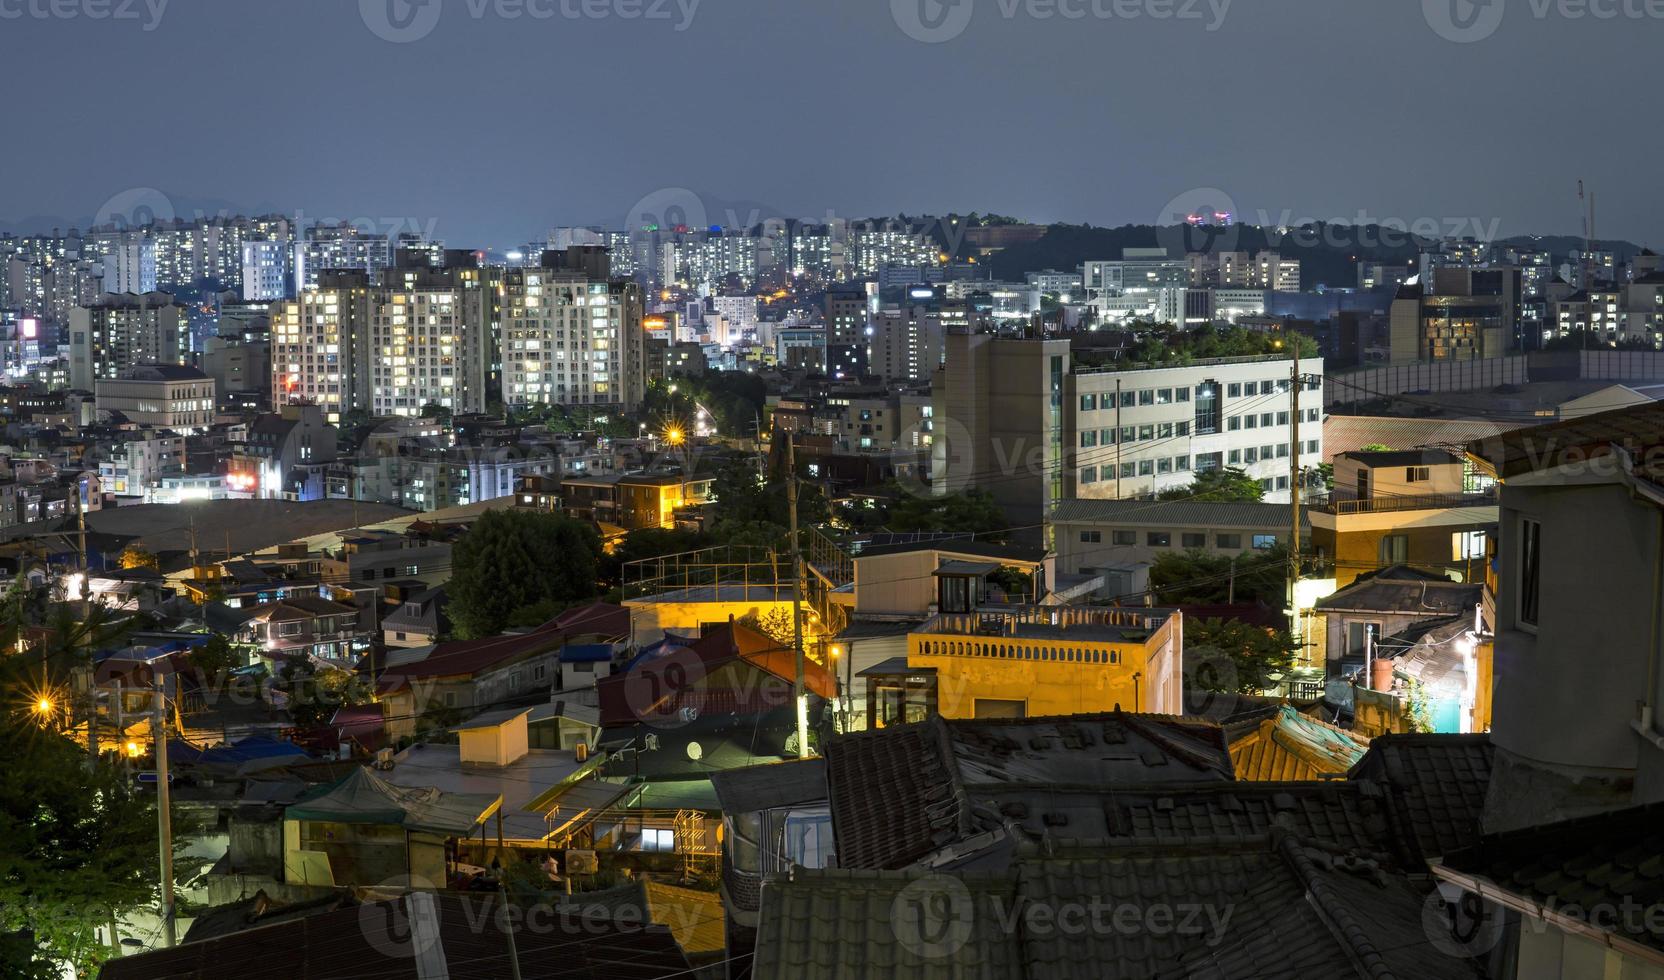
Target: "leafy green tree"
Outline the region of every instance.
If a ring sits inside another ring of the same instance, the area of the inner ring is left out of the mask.
[[[499,634],[519,610],[551,600],[557,603],[570,603],[592,598],[599,593],[599,576],[602,548],[600,537],[592,527],[557,514],[516,510],[500,510],[484,513],[453,548],[453,575],[446,589],[450,598],[448,611],[458,638],[475,638]]]
[[[963,531],[1000,538],[1010,524],[991,495],[981,491],[972,491],[942,496],[924,496],[902,493],[891,506],[885,526],[896,532]]]
[[[134,786],[109,754],[90,767],[85,749],[61,733],[63,704],[73,676],[90,662],[90,652],[123,642],[131,627],[95,605],[85,620],[73,619],[69,606],[60,606],[48,621],[50,638],[45,644],[0,659],[0,689],[19,694],[0,713],[0,747],[7,764],[0,768],[0,840],[7,842],[0,859],[0,949],[0,977],[38,977],[43,959],[90,974],[111,951],[97,940],[96,930],[118,915],[153,903],[156,893],[157,870],[154,799]],[[58,702],[58,708],[44,713],[18,704],[39,699]],[[182,825],[175,847],[188,842],[188,832]],[[0,615],[13,616],[18,608],[10,603]],[[31,935],[37,948],[31,950],[20,939]]]
[[[422,419],[433,419],[445,424],[450,423],[453,417],[453,410],[436,402],[429,402],[421,408],[419,414]]]
[[[1273,688],[1272,675],[1285,675],[1295,665],[1300,646],[1287,631],[1276,631],[1235,620],[1212,618],[1185,622],[1184,649],[1187,675],[1206,689],[1229,694],[1260,694]],[[1217,660],[1220,669],[1200,669],[1203,661]]]
[[[1197,474],[1189,487],[1171,489],[1158,494],[1157,500],[1192,500],[1218,502],[1258,502],[1263,499],[1264,489],[1258,481],[1239,468],[1222,468]]]
[[[652,527],[630,530],[604,558],[602,564],[602,577],[607,584],[616,585],[622,582],[623,567],[631,562],[698,550],[711,544],[711,537],[700,532]]]
[[[1150,586],[1159,604],[1166,605],[1217,605],[1231,600],[1233,567],[1229,557],[1199,550],[1163,553],[1150,567]],[[1286,600],[1288,553],[1286,547],[1280,545],[1275,548],[1236,558],[1234,572],[1234,599],[1239,604],[1258,603],[1278,607]]]

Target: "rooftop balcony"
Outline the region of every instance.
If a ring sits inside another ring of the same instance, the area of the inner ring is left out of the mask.
[[[1312,510],[1322,514],[1337,515],[1380,514],[1463,508],[1496,507],[1498,502],[1497,488],[1493,486],[1482,491],[1454,494],[1403,495],[1381,495],[1361,498],[1349,491],[1338,491],[1331,494],[1327,500],[1312,504]]]
[[[1019,605],[986,608],[966,613],[943,613],[933,617],[914,631],[915,635],[986,637],[1057,640],[1074,639],[1086,642],[1141,642],[1168,622],[1172,612],[1166,609],[1070,606]]]

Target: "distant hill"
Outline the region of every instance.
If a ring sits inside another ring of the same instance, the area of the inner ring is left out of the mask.
[[[1584,241],[1580,236],[1518,236],[1501,240],[1502,244],[1548,250],[1558,262],[1567,261],[1572,251],[1581,251],[1584,247]],[[1610,249],[1615,251],[1619,262],[1627,262],[1646,248],[1624,240],[1599,240],[1596,244],[1597,249]]]

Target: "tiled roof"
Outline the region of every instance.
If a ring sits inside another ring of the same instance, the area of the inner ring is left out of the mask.
[[[1187,783],[1232,779],[1230,757],[1221,728],[1170,716],[1115,713],[1007,721],[931,719],[920,724],[849,735],[831,740],[827,748],[828,784],[841,868],[900,868],[1001,824],[984,804],[1007,794],[1040,797],[1061,787],[1106,788],[1116,784]]]
[[[1363,757],[1369,740],[1299,713],[1292,706],[1283,706],[1259,723],[1240,733],[1232,733],[1230,752],[1238,780],[1305,780],[1346,773]]]
[[[1470,846],[1479,838],[1480,821],[1492,771],[1493,747],[1488,734],[1386,734],[1373,739],[1363,759],[1349,772],[1349,781],[1368,781],[1382,787],[1400,839],[1416,848],[1412,856],[1424,861]]]
[[[1421,922],[1426,897],[1405,878],[1386,872],[1371,855],[1321,848],[1280,830],[1265,836],[1198,840],[1159,847],[1089,840],[1059,840],[1044,853],[1026,854],[1009,873],[929,874],[913,871],[797,871],[765,881],[754,965],[758,980],[896,976],[932,978],[1024,978],[1028,980],[1150,980],[1154,978],[1343,978],[1439,980],[1480,976],[1477,964],[1434,948]]]
[[[453,980],[499,980],[507,975],[508,940],[501,928],[479,926],[497,922],[497,896],[420,892],[393,901],[340,909],[199,942],[108,960],[99,975],[100,980],[197,980],[283,980],[300,977],[372,977],[378,980],[418,980],[443,974]],[[523,917],[513,917],[521,973],[527,977],[559,977],[574,980],[652,980],[689,975],[688,964],[670,930],[625,919],[557,916],[545,908],[541,928],[532,928]]]
[[[1053,516],[1054,523],[1094,523],[1165,527],[1175,526],[1237,527],[1247,529],[1287,529],[1290,509],[1285,505],[1250,502],[1100,500],[1074,499],[1057,502]],[[1310,518],[1302,511],[1303,521]]]
[[[1612,914],[1596,926],[1643,945],[1664,951],[1664,804],[1653,804],[1484,837],[1469,848],[1445,855],[1445,865],[1587,923],[1589,910],[1635,910],[1631,913]]]
[[[691,956],[721,953],[725,946],[724,912],[720,894],[675,886],[651,880],[638,880],[602,891],[578,893],[562,898],[558,907],[580,917],[595,916],[605,920],[648,922],[669,928],[684,952]]]
[[[1471,610],[1481,601],[1484,586],[1478,583],[1456,583],[1395,565],[1356,582],[1315,603],[1318,610],[1350,610],[1408,614],[1436,618]]]
[[[828,799],[825,758],[811,758],[718,771],[710,775],[724,813],[744,813],[804,803],[822,802]]]

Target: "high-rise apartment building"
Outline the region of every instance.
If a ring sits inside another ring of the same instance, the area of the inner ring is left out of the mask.
[[[187,310],[168,293],[151,292],[142,294],[106,294],[90,306],[75,307],[70,313],[70,385],[76,389],[92,390],[98,379],[112,379],[131,366],[144,363],[178,364],[187,344],[189,324]]]
[[[291,292],[290,263],[292,255],[292,244],[286,240],[260,238],[242,242],[241,274],[242,282],[242,298],[249,302],[269,302],[287,298]]]
[[[491,353],[497,327],[497,270],[482,268],[472,261],[472,253],[446,252],[439,258],[437,266],[400,266],[385,271],[383,285],[375,291],[369,321],[365,382],[369,387],[367,407],[373,416],[415,416],[428,404],[437,404],[458,413],[484,412],[489,401],[488,384],[493,359]]]
[[[636,407],[645,395],[645,336],[641,293],[637,284],[608,277],[605,251],[576,247],[564,253],[546,252],[540,267],[509,269],[504,274],[500,337],[503,401],[512,408],[540,405]]]
[[[857,379],[866,375],[868,368],[867,360],[869,299],[865,290],[858,288],[841,288],[827,291],[824,298],[826,330],[825,335],[826,366],[828,376],[834,379]]]
[[[361,362],[368,346],[371,292],[368,274],[362,271],[326,271],[318,273],[315,285],[301,290],[295,299],[272,306],[271,317],[272,406],[280,411],[285,405],[310,403],[318,406],[330,423],[338,422],[345,412],[368,408],[368,386],[362,383]]]
[[[294,274],[297,289],[309,289],[317,286],[321,272],[331,270],[357,270],[365,272],[371,284],[380,282],[381,272],[391,264],[390,242],[386,236],[365,232],[349,224],[334,226],[313,226],[304,238],[294,243]]]

